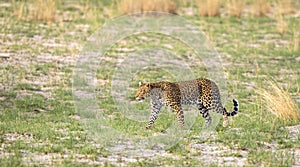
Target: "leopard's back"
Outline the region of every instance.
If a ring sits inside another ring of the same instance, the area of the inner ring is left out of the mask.
[[[201,85],[196,81],[198,80],[190,80],[192,81],[187,81],[177,82],[180,92],[179,91],[180,95],[181,99],[180,98],[181,104],[188,105],[193,105],[199,103],[199,98],[201,95]]]
[[[168,101],[172,101],[179,102],[184,105],[193,105],[201,103],[202,104],[206,107],[210,107],[214,104],[217,104],[221,102],[220,99],[219,91],[217,86],[213,81],[206,79],[194,79],[196,80],[186,81],[176,82],[172,83],[168,83],[168,85],[166,89],[160,88],[156,88],[151,90],[150,94],[149,94],[152,101],[156,101],[158,100],[164,103]]]
[[[212,81],[208,79],[201,79],[203,78],[199,79],[188,81],[177,82],[180,91],[181,103],[182,104],[189,105],[193,105],[201,103],[202,104],[206,107],[212,107],[212,105],[219,105],[221,102],[219,91],[219,90],[216,84]]]

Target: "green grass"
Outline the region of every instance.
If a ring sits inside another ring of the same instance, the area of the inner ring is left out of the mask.
[[[0,33],[2,42],[0,50],[11,54],[11,59],[0,59],[0,143],[4,150],[0,150],[0,166],[37,166],[41,165],[52,166],[88,166],[92,165],[79,159],[84,159],[97,166],[96,162],[100,162],[106,166],[113,166],[109,159],[115,153],[103,146],[97,144],[89,134],[77,117],[72,92],[72,76],[75,62],[66,60],[74,60],[88,37],[110,17],[96,8],[111,8],[112,3],[108,1],[93,1],[87,2],[63,2],[58,6],[58,10],[67,13],[63,21],[57,21],[50,25],[40,22],[30,22],[16,19],[12,14],[12,6],[3,7],[0,13],[1,26]],[[197,16],[184,17],[201,28],[208,36],[224,62],[224,70],[228,77],[227,91],[229,96],[224,104],[228,110],[232,109],[231,98],[237,98],[240,103],[240,113],[230,120],[230,127],[223,128],[220,122],[216,129],[216,137],[212,137],[205,141],[199,141],[199,136],[204,121],[199,114],[194,118],[195,122],[184,139],[165,151],[170,156],[141,157],[135,158],[137,162],[129,162],[119,157],[117,164],[125,163],[129,166],[161,166],[180,165],[191,166],[208,165],[198,157],[204,156],[202,151],[194,151],[189,148],[192,143],[201,144],[218,143],[238,152],[219,154],[218,157],[232,157],[243,158],[241,151],[247,151],[246,166],[293,166],[297,157],[289,150],[300,149],[300,133],[294,141],[289,137],[289,131],[283,127],[296,125],[300,122],[283,122],[267,111],[259,96],[254,91],[256,87],[267,87],[264,82],[271,79],[287,88],[292,97],[300,108],[299,99],[300,67],[299,58],[300,50],[293,50],[294,33],[300,25],[299,18],[289,17],[285,18],[289,26],[287,33],[281,34],[276,31],[276,19],[265,17],[254,18],[248,17],[239,19],[223,17],[215,18],[204,18]],[[112,46],[105,55],[111,59],[100,62],[95,78],[106,82],[102,85],[97,85],[94,91],[101,92],[96,96],[99,107],[103,110],[106,125],[132,136],[145,137],[164,132],[176,120],[174,112],[163,109],[151,130],[145,131],[146,122],[133,121],[119,112],[116,103],[111,95],[111,87],[112,79],[118,65],[118,58],[135,52],[136,48],[145,49],[160,46],[164,49],[176,53],[179,59],[189,61],[188,54],[195,54],[189,47],[177,40],[161,34],[153,33],[142,33],[125,38],[126,44],[119,42]],[[139,81],[153,81],[164,80],[175,81],[175,77],[160,68],[149,68],[148,70],[137,73],[135,78],[131,78],[126,98],[141,112],[149,109],[149,100],[137,104],[133,98]],[[204,77],[208,75],[204,67],[190,61],[190,65],[196,76]],[[32,155],[61,155],[61,157],[44,162],[35,159]],[[83,6],[90,5],[89,13],[96,13],[89,17],[83,14]],[[219,166],[214,161],[208,166]],[[31,157],[30,164],[23,160]],[[119,48],[126,48],[130,51],[125,51]],[[47,54],[49,59],[43,59]],[[58,45],[45,45],[54,43]],[[0,2],[2,4],[10,2]]]

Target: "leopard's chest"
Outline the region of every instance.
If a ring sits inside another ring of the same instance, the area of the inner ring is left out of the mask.
[[[163,91],[162,93],[161,89],[157,88],[156,89],[152,89],[149,95],[151,100],[152,101],[150,101],[152,105],[166,105],[166,101],[163,96]]]

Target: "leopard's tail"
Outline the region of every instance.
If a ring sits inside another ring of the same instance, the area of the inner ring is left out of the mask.
[[[234,99],[233,100],[233,104],[234,108],[232,112],[228,113],[230,112],[227,112],[227,116],[236,116],[234,115],[238,114],[239,106],[238,100]]]

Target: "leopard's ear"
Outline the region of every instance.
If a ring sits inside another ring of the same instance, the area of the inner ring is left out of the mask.
[[[142,82],[139,82],[139,86],[143,85],[142,84]]]
[[[151,83],[146,83],[147,87],[150,88],[151,88]]]

